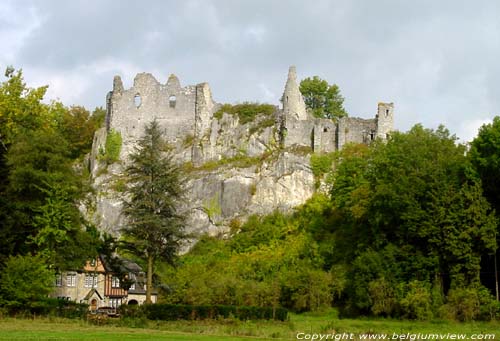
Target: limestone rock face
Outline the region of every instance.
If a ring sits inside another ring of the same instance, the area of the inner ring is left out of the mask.
[[[179,207],[189,215],[187,227],[190,231],[217,235],[227,232],[232,222],[243,221],[253,214],[266,214],[276,210],[288,211],[309,199],[318,186],[318,179],[314,178],[310,165],[310,154],[315,153],[329,153],[340,149],[347,143],[369,143],[376,138],[386,138],[393,125],[393,104],[379,103],[376,119],[343,118],[337,122],[331,120],[314,118],[307,112],[298,85],[295,67],[291,66],[282,99],[283,108],[276,107],[273,115],[258,115],[248,123],[241,125],[238,116],[217,111],[222,107],[212,99],[212,93],[208,84],[204,83],[182,87],[178,77],[172,74],[163,85],[150,74],[142,73],[137,75],[131,88],[125,89],[120,78],[116,76],[113,81],[113,89],[107,96],[106,126],[96,131],[89,159],[89,167],[95,192],[93,204],[82,209],[88,218],[102,230],[117,235],[126,221],[121,213],[125,183],[123,173],[138,140],[144,132],[144,126],[153,120],[158,122],[175,153],[176,161],[182,164],[188,178],[187,201]],[[118,162],[107,165],[103,160],[106,153],[106,141],[111,130],[123,139]]]

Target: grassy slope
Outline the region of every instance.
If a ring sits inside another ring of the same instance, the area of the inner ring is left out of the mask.
[[[292,315],[289,322],[273,322],[269,321],[249,322],[244,322],[232,320],[220,321],[184,321],[162,322],[158,323],[151,321],[140,324],[141,328],[133,328],[115,325],[95,326],[84,321],[40,318],[34,320],[6,318],[0,320],[0,340],[97,340],[210,340],[247,340],[251,339],[270,340],[275,339],[294,340],[297,332],[314,333],[330,333],[334,331],[338,333],[385,333],[389,334],[424,333],[465,333],[469,334],[488,333],[493,333],[500,337],[500,322],[485,323],[481,322],[467,323],[458,323],[443,321],[424,322],[385,320],[366,320],[336,319],[333,314],[313,315],[306,315]],[[131,322],[114,320],[114,324],[131,325]]]

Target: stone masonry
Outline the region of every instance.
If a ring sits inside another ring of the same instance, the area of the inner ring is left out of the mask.
[[[298,83],[295,67],[291,66],[283,93],[281,109],[277,107],[272,118],[274,124],[262,124],[268,117],[257,117],[254,122],[240,124],[238,117],[225,113],[217,118],[213,116],[222,106],[213,100],[211,90],[207,82],[183,87],[176,75],[170,75],[165,85],[159,82],[149,73],[140,73],[135,77],[133,87],[125,90],[119,75],[114,78],[113,89],[107,96],[106,126],[96,132],[90,157],[90,164],[94,187],[97,191],[94,208],[86,213],[101,229],[115,234],[124,222],[121,213],[121,194],[114,189],[111,183],[121,176],[125,164],[137,141],[143,133],[145,124],[155,119],[159,122],[169,143],[173,146],[179,162],[192,165],[188,193],[189,201],[186,208],[189,212],[191,230],[216,234],[226,231],[229,221],[236,219],[243,220],[250,214],[265,214],[277,209],[288,210],[305,202],[315,191],[315,181],[309,162],[310,153],[325,153],[341,150],[346,143],[361,143],[368,144],[376,138],[385,139],[393,129],[394,107],[392,103],[379,103],[375,119],[366,119],[346,117],[337,121],[315,118],[307,111]],[[120,156],[121,162],[109,165],[105,172],[98,155],[105,147],[106,135],[112,129],[120,133],[123,141]],[[238,166],[230,161],[239,159],[257,160],[253,163]],[[209,162],[218,166],[214,168],[203,167]]]

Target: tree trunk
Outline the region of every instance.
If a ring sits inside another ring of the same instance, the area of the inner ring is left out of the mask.
[[[153,257],[150,255],[148,255],[147,262],[147,270],[146,291],[146,299],[145,303],[147,304],[151,304],[152,302],[151,296],[152,292],[152,288],[153,268]]]
[[[497,255],[498,251],[495,251],[494,258],[494,263],[495,271],[494,269],[495,275],[495,282],[496,300],[499,301],[500,301],[499,292],[499,281],[498,274],[497,259]]]

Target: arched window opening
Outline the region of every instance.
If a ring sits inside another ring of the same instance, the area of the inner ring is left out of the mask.
[[[134,103],[137,109],[141,104],[142,102],[141,96],[138,94],[136,94],[134,98]]]
[[[176,97],[175,95],[171,95],[169,98],[169,107],[171,108],[175,108],[176,106]]]

